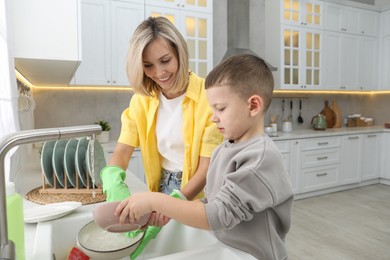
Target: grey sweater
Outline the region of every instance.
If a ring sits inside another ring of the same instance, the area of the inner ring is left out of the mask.
[[[281,155],[273,141],[267,135],[258,137],[236,145],[227,141],[217,147],[212,156],[207,176],[205,206],[208,222],[218,239],[225,244],[249,253],[258,259],[271,260],[278,259],[287,259],[288,255],[284,240],[290,228],[293,200],[293,193],[289,177],[284,168]]]

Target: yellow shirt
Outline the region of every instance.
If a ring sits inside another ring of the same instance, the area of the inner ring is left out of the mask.
[[[199,77],[195,74],[191,72],[188,88],[186,92],[182,103],[183,115],[183,123],[182,130],[185,149],[182,180],[181,187],[185,186],[197,170],[199,161],[199,156],[206,157],[210,157],[215,147],[222,142],[223,137],[218,131],[215,124],[211,120],[212,112],[206,97],[204,85],[204,79]],[[118,142],[135,147],[140,147],[142,153],[143,165],[148,186],[151,191],[159,191],[161,175],[161,157],[157,148],[157,143],[155,130],[159,100],[157,95],[152,97],[134,94],[131,100],[128,108],[124,110],[121,117],[122,125],[121,133]]]

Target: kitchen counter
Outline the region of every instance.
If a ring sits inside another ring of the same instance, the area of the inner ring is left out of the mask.
[[[344,135],[357,134],[378,133],[383,132],[389,132],[390,134],[390,129],[387,129],[382,126],[372,126],[368,127],[349,127],[335,128],[331,128],[324,130],[305,129],[299,130],[295,130],[289,133],[280,132],[282,131],[277,132],[277,136],[270,135],[271,138],[276,141],[279,140],[289,140],[305,138],[323,137],[334,136]]]

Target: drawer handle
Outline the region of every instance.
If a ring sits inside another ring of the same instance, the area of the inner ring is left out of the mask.
[[[319,177],[326,176],[328,174],[326,173],[319,173],[321,174],[316,174],[318,178]]]
[[[328,142],[318,142],[318,145],[328,145]]]
[[[329,158],[326,156],[322,157],[317,157],[317,160],[325,160]]]
[[[358,139],[360,137],[356,136],[354,137],[348,137],[349,141],[350,140]]]
[[[368,138],[372,137],[376,137],[376,134],[371,134],[367,135]]]

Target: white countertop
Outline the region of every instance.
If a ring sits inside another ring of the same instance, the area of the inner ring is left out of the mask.
[[[369,127],[351,127],[333,128],[329,128],[325,130],[304,129],[300,130],[295,130],[289,133],[285,133],[280,131],[276,133],[279,136],[271,136],[272,139],[276,141],[279,140],[288,140],[306,138],[320,137],[337,136],[341,135],[360,134],[374,133],[389,132],[390,134],[390,129],[387,129],[382,126],[371,126]]]

